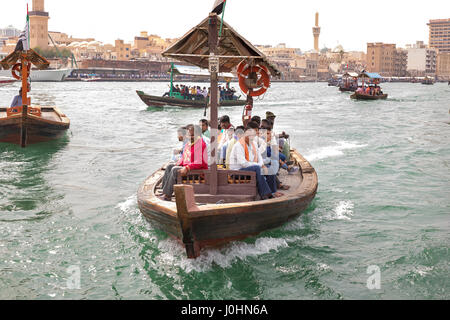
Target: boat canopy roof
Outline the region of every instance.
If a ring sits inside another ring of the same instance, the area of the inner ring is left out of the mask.
[[[192,66],[174,65],[174,73],[179,74],[185,75],[202,76],[210,76],[209,70],[200,68],[201,67]],[[235,76],[231,73],[227,72],[225,73],[221,73],[220,72],[219,77],[229,78],[233,78]]]
[[[358,77],[358,74],[354,72],[347,72],[342,76],[346,77],[344,76],[351,77]]]
[[[216,56],[219,57],[220,71],[225,72],[230,72],[243,60],[251,60],[256,64],[261,64],[268,68],[273,77],[281,74],[277,67],[269,61],[267,57],[248,41],[239,34],[224,21],[223,24],[222,36],[219,38],[217,52]],[[183,61],[205,69],[209,69],[209,51],[208,36],[209,16],[199,24],[188,32],[161,54],[165,57],[169,57],[179,61]]]
[[[49,67],[49,63],[45,58],[41,56],[35,51],[31,49],[27,51],[26,52],[27,57],[29,60],[34,66],[41,70],[46,69]],[[17,62],[21,57],[22,51],[14,51],[14,52],[10,54],[1,61],[0,60],[0,65],[6,70],[11,69]]]
[[[379,79],[382,79],[381,75],[380,75],[377,73],[362,72],[359,76],[361,78]]]

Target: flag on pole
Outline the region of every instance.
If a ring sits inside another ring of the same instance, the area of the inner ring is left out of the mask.
[[[226,1],[227,0],[215,0],[214,6],[212,12],[213,13],[217,13],[215,14],[219,15],[223,12]]]
[[[30,28],[29,17],[28,8],[28,4],[27,7],[27,12],[26,25],[24,31],[21,33],[20,33],[18,42],[16,46],[15,51],[27,51],[30,49],[30,45],[29,38],[30,40],[29,34]]]

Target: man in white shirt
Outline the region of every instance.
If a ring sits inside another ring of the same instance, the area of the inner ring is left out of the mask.
[[[247,126],[244,137],[239,140],[233,147],[230,158],[230,169],[233,170],[252,171],[256,173],[257,184],[258,192],[263,200],[270,198],[273,198],[272,192],[263,175],[263,171],[268,169],[264,165],[262,157],[254,141],[258,124],[250,121]]]

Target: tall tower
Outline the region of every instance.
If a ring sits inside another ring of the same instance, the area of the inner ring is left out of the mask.
[[[41,49],[48,49],[48,24],[49,16],[48,12],[45,12],[44,5],[44,0],[33,0],[32,5],[33,3],[33,11],[29,12],[30,22],[30,45],[32,49],[38,47]]]
[[[321,29],[319,26],[319,13],[317,12],[315,16],[315,27],[313,27],[314,45],[314,50],[318,52],[319,50],[319,38],[321,30]]]

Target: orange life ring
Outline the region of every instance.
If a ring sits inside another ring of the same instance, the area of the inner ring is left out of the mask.
[[[22,69],[22,65],[19,63],[18,63],[14,65],[11,72],[12,72],[12,76],[17,80],[21,80]],[[30,69],[31,65],[29,63],[27,68],[28,70],[28,74],[30,73]]]
[[[265,66],[258,65],[251,67],[244,62],[241,62],[238,67],[237,71],[239,79],[239,84],[241,89],[245,94],[253,97],[261,95],[265,93],[270,86],[270,78],[268,70]],[[251,72],[258,74],[257,86],[260,87],[259,89],[251,92],[245,82]]]

